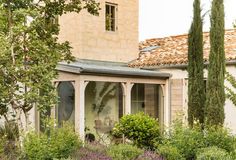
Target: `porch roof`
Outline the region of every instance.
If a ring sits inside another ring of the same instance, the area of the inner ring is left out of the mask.
[[[64,62],[60,62],[57,67],[56,69],[59,71],[67,72],[77,74],[96,74],[108,75],[125,76],[129,76],[148,77],[152,77],[167,78],[171,77],[171,74],[158,71],[154,71],[142,69],[128,67],[128,63],[116,62],[101,61],[93,60],[80,59],[70,63]]]

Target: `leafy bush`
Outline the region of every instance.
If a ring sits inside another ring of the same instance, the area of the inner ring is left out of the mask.
[[[160,145],[158,148],[158,153],[163,157],[168,160],[178,160],[176,159],[181,160],[185,159],[182,157],[184,156],[182,156],[177,148],[177,147],[171,145],[165,144],[167,145]]]
[[[160,131],[158,123],[155,119],[148,116],[143,113],[140,113],[136,114],[126,115],[121,118],[119,123],[116,124],[113,130],[113,135],[117,136],[118,135],[119,136],[123,134],[125,137],[134,142],[134,144],[138,146],[139,147],[153,148],[154,144],[154,142],[159,141],[160,141]]]
[[[236,141],[234,136],[226,129],[222,127],[205,127],[204,131],[200,126],[196,125],[195,125],[191,128],[190,128],[179,123],[176,123],[165,135],[161,144],[156,144],[156,148],[160,154],[169,160],[174,159],[181,154],[183,158],[188,159],[195,159],[196,157],[197,151],[201,148],[213,147],[214,146],[219,148],[223,150],[232,156],[235,156],[236,146]]]
[[[108,156],[109,156],[114,160],[132,160],[136,158],[144,152],[140,149],[134,146],[127,144],[118,144],[120,145],[115,145],[110,147],[107,152]]]
[[[28,156],[28,159],[37,159],[35,160],[51,159],[53,158],[50,152],[50,144],[48,136],[46,134],[42,134],[38,135],[37,133],[33,132],[29,133],[28,133],[24,141],[24,151],[26,155],[27,158]]]
[[[82,142],[79,139],[78,135],[74,132],[74,128],[67,124],[66,124],[61,128],[56,128],[50,127],[50,128],[49,132],[39,134],[34,132],[28,133],[24,141],[24,150],[25,154],[28,159],[36,159],[41,160],[45,159],[52,160],[53,158],[57,158],[59,159],[63,158],[67,158],[74,152],[79,148],[82,146]]]
[[[228,129],[221,127],[208,127],[205,131],[205,146],[208,147],[213,146],[217,146],[219,148],[223,149],[229,153],[234,152],[236,149],[236,138],[232,135]]]
[[[166,153],[165,149],[168,150],[172,150],[173,154],[176,155],[180,154],[181,155],[185,158],[188,159],[194,159],[195,157],[196,151],[200,148],[204,147],[204,136],[202,132],[200,127],[196,126],[192,128],[190,128],[181,124],[175,124],[171,130],[166,134],[162,144],[157,144],[157,149],[158,149],[160,153],[164,156],[166,156],[162,154],[168,154],[168,152]],[[172,153],[169,154],[171,155],[167,155],[172,157]],[[165,152],[163,153],[160,152]]]
[[[51,147],[50,151],[53,153],[53,157],[56,158],[66,158],[72,153],[82,146],[82,141],[79,140],[79,137],[75,132],[73,127],[67,124],[60,128],[52,129],[52,131],[50,133],[50,141]]]
[[[205,148],[200,149],[197,153],[196,160],[233,160],[224,149],[221,149],[215,146],[211,147]]]

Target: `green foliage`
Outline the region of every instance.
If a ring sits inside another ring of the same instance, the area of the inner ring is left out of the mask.
[[[205,119],[207,124],[214,125],[223,125],[225,117],[224,111],[225,97],[225,89],[224,85],[225,73],[225,62],[224,39],[224,34],[225,30],[224,25],[224,1],[222,0],[212,0],[211,18],[210,41],[210,47],[211,45],[209,58],[208,75],[206,99]]]
[[[202,23],[200,1],[201,0],[195,0],[193,5],[194,9],[194,13],[193,20],[189,33],[188,38],[188,77],[189,78],[188,85],[188,121],[191,126],[193,125],[194,120],[200,121],[201,125],[204,121],[204,111],[205,99],[206,99],[205,95],[204,74],[204,70],[203,72],[204,67],[203,52],[203,42]]]
[[[180,124],[175,124],[173,128],[168,133],[163,141],[163,144],[157,145],[158,148],[162,148],[162,145],[169,147],[174,150],[177,149],[177,151],[174,151],[175,154],[180,153],[183,157],[187,159],[191,159],[195,158],[195,154],[198,149],[204,147],[204,137],[201,131],[201,128],[197,126],[193,126],[193,128],[190,128],[186,126],[184,126]]]
[[[134,142],[134,144],[138,146],[139,147],[153,148],[155,142],[156,142],[160,141],[161,137],[160,130],[158,123],[155,119],[148,116],[143,113],[140,113],[136,114],[126,115],[121,118],[119,123],[116,124],[113,130],[113,135],[122,135],[122,133],[125,137]]]
[[[37,133],[33,132],[28,134],[27,135],[24,142],[24,151],[26,155],[27,158],[30,159],[42,160],[45,159],[52,159],[51,155],[50,154],[50,149],[48,136],[46,134],[42,134],[38,135]]]
[[[214,146],[212,147],[202,148],[198,151],[196,160],[233,160],[226,151],[220,148]]]
[[[207,127],[209,128],[205,129],[205,133],[204,138],[205,142],[204,142],[206,147],[215,146],[219,148],[223,149],[229,153],[234,153],[236,150],[236,139],[234,135],[232,135],[228,129],[220,127]]]
[[[28,133],[26,137],[25,137],[23,149],[26,156],[29,159],[36,160],[34,159],[42,160],[46,159],[51,160],[54,158],[58,158],[59,159],[63,158],[67,158],[78,149],[82,146],[82,142],[79,139],[78,135],[74,132],[74,128],[67,124],[66,124],[61,128],[54,128],[52,127],[44,133],[40,133],[40,134],[34,132]]]
[[[178,160],[176,159],[180,160],[184,160],[184,159],[177,148],[178,147],[176,147],[172,145],[164,144],[165,145],[160,145],[158,148],[157,152],[163,157],[168,160]]]
[[[234,90],[235,88],[236,90],[236,81],[235,77],[228,72],[226,72],[226,79],[230,84],[233,88],[232,90],[231,88],[226,86],[225,88],[226,90],[226,97],[230,100],[231,100],[234,105],[236,106],[236,94]]]
[[[19,154],[19,146],[17,140],[18,142],[19,134],[17,125],[13,122],[7,122],[4,124],[5,125],[0,127],[0,159],[16,159],[16,158]]]
[[[0,60],[0,112],[1,116],[13,115],[17,121],[20,121],[20,112],[24,113],[27,119],[27,113],[35,105],[41,112],[45,112],[46,108],[49,108],[55,104],[57,100],[55,89],[51,81],[56,78],[57,74],[55,69],[59,61],[71,61],[75,59],[71,54],[69,41],[61,42],[58,41],[59,28],[60,27],[58,23],[52,23],[57,17],[70,12],[74,12],[79,13],[82,9],[86,9],[89,13],[98,15],[99,5],[95,0],[60,0],[58,1],[42,0],[37,1],[33,0],[0,0]]]
[[[3,127],[2,125],[0,128],[0,137],[4,137],[8,140],[16,141],[19,137],[19,132],[17,124],[12,121],[13,122],[6,122]]]
[[[110,147],[107,152],[108,155],[114,160],[132,160],[136,158],[144,152],[140,149],[134,146],[126,144],[118,144],[120,145],[115,145]]]
[[[174,158],[180,156],[180,158],[176,158],[177,159],[181,159],[181,157],[185,159],[190,160],[195,159],[197,155],[196,155],[201,148],[216,147],[225,151],[228,155],[232,156],[232,157],[236,155],[235,153],[236,151],[236,140],[235,135],[231,134],[229,130],[220,126],[218,127],[214,126],[205,126],[204,130],[202,130],[201,126],[195,125],[191,126],[193,127],[188,127],[183,125],[179,123],[177,123],[173,125],[173,126],[165,135],[161,144],[156,144],[156,148],[159,154],[160,154],[168,159],[176,159]]]

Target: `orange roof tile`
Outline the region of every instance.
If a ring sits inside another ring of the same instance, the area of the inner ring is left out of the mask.
[[[187,64],[188,60],[187,54],[188,52],[188,46],[187,42],[188,36],[187,34],[183,35],[173,36],[162,38],[149,39],[143,42],[140,42],[139,49],[140,49],[140,53],[138,58],[130,63],[129,66],[132,67],[138,67],[159,66],[164,66],[180,64]],[[225,33],[225,50],[226,60],[228,61],[232,60],[236,60],[236,29],[231,29],[233,30],[226,30]],[[208,61],[209,54],[210,50],[210,47],[209,32],[205,32],[203,33],[204,45],[204,62]],[[150,48],[150,50],[148,50],[148,48],[153,46],[157,46],[159,47]]]

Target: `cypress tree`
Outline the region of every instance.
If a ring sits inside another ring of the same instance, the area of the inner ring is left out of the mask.
[[[194,9],[193,14],[193,22],[192,22],[188,37],[188,76],[189,80],[188,87],[188,121],[190,125],[193,125],[193,121],[196,120],[200,122],[202,124],[204,121],[204,116],[205,94],[204,75],[203,68],[204,70],[203,53],[203,39],[202,24],[201,11],[200,4],[200,0],[195,0],[193,5]]]
[[[225,70],[225,63],[224,40],[224,1],[222,0],[212,0],[211,17],[210,40],[210,44],[211,46],[210,51],[208,71],[208,79],[207,86],[206,101],[206,105],[205,116],[207,124],[212,125],[223,125],[225,116],[224,114],[225,94],[224,88]]]

